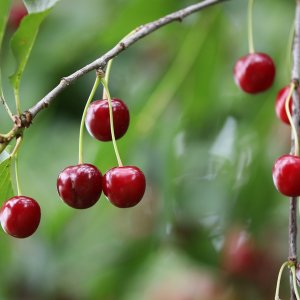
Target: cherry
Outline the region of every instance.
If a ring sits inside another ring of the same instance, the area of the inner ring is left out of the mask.
[[[13,29],[14,29],[18,28],[21,21],[28,13],[27,10],[22,1],[13,5],[10,12],[8,20],[8,25]]]
[[[79,164],[74,166],[70,166],[64,169],[59,175],[57,181],[57,189],[60,196],[63,201],[68,205],[74,208],[79,209],[83,209],[88,208],[95,204],[101,196],[102,190],[102,175],[100,171],[94,166],[90,164]]]
[[[87,115],[85,120],[85,124],[87,129],[91,136],[101,141],[111,141],[112,139],[111,135],[110,122],[109,109],[108,100],[104,99],[105,100],[97,100],[92,102],[88,108]],[[130,118],[128,109],[126,105],[123,101],[119,99],[113,98],[112,101],[113,115],[113,119],[115,138],[118,139],[122,137],[126,132],[129,126]]]
[[[273,179],[275,186],[279,192],[287,196],[291,197],[295,197],[300,196],[300,157],[292,155],[283,155],[276,160],[272,171],[273,175]]]
[[[9,199],[5,202],[3,204],[0,211],[1,226],[6,233],[17,238],[25,238],[33,234],[37,229],[39,225],[41,216],[41,212],[39,204],[33,199],[29,197],[23,196],[16,196]]]
[[[254,241],[248,233],[240,228],[237,228],[232,230],[226,235],[222,252],[222,264],[225,270],[230,274],[234,276],[239,276],[248,277],[252,275],[257,266],[257,251],[255,246]]]
[[[275,108],[276,114],[279,119],[283,122],[289,125],[290,123],[287,116],[285,108],[285,103],[290,90],[290,86],[285,86],[279,91],[276,97]],[[293,98],[291,97],[289,104],[290,112],[292,116],[292,106]],[[298,89],[298,94],[300,98],[300,89]]]
[[[240,58],[236,63],[234,69],[234,76],[236,84],[246,93],[254,94],[262,92],[266,90],[272,86],[274,80],[275,74],[275,66],[271,57],[266,54],[262,53],[251,53]]]
[[[103,191],[112,204],[120,208],[125,208],[134,206],[140,202],[144,194],[146,186],[146,182],[145,177],[143,173],[139,168],[132,166],[122,166],[113,168],[106,172],[103,178]]]

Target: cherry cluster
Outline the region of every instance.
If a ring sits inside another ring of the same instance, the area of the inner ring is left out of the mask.
[[[251,53],[240,58],[237,62],[234,68],[234,77],[237,84],[241,89],[247,93],[254,94],[265,91],[272,86],[275,75],[275,67],[272,59],[266,53]],[[300,157],[297,155],[288,154],[280,157],[276,160],[272,170],[274,184],[279,192],[286,196],[292,197],[296,197],[300,196]],[[292,106],[293,98],[288,96],[292,87],[289,86],[285,86],[277,94],[275,105],[276,116],[284,123],[290,125],[290,120],[289,120],[286,108],[286,101],[288,101],[288,107],[290,115],[292,116]],[[297,92],[300,98],[300,90],[298,87]]]
[[[84,163],[80,163],[76,165],[66,167],[59,175],[57,181],[57,186],[58,194],[65,203],[71,207],[77,209],[85,209],[94,205],[99,199],[103,191],[105,195],[112,204],[120,208],[126,208],[135,206],[140,202],[144,194],[146,186],[146,181],[143,172],[138,168],[134,166],[121,166],[115,167],[107,171],[103,176],[97,167],[91,164]],[[41,216],[41,210],[38,202],[31,198],[23,195],[19,195],[11,198],[4,202],[1,208],[0,213],[1,226],[6,233],[14,237],[21,238],[25,238],[33,234],[37,229],[39,225]],[[112,141],[111,126],[108,99],[94,101],[89,105],[85,120],[86,127],[91,136],[100,141]],[[126,132],[129,126],[130,119],[128,107],[121,99],[111,98],[114,134],[115,139],[121,138]]]
[[[140,202],[144,194],[146,185],[145,177],[142,171],[138,168],[134,166],[123,166],[115,167],[109,170],[102,176],[101,172],[94,166],[90,164],[77,164],[79,165],[66,167],[59,175],[57,181],[57,189],[60,196],[63,201],[70,206],[77,209],[84,209],[90,207],[96,203],[100,197],[102,190],[111,203],[120,208],[126,208],[134,206]],[[85,120],[86,127],[91,136],[100,141],[112,141],[109,110],[109,104],[107,99],[93,101],[89,106]],[[111,98],[115,139],[119,139],[125,134],[129,126],[130,117],[128,109],[125,103],[121,99]]]
[[[300,196],[300,159],[296,149],[295,154],[289,154],[283,155],[276,160],[272,171],[273,175],[273,179],[275,186],[279,192],[286,196],[291,197],[296,197]],[[290,86],[284,86],[278,93],[276,99],[276,113],[279,119],[284,123],[291,125],[288,117],[287,110],[288,109],[290,117],[293,115],[292,110],[293,97],[291,96],[289,100],[287,98],[290,92],[291,88]],[[295,148],[299,147],[298,143],[298,139],[296,137],[295,142]],[[300,97],[300,91],[298,87],[297,90],[298,97]],[[286,101],[289,101],[288,105],[286,105]]]

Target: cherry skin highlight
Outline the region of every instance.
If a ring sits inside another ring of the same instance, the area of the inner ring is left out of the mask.
[[[111,141],[112,139],[110,125],[109,109],[108,100],[104,99],[105,100],[97,100],[92,102],[89,107],[87,113],[86,117],[85,122],[86,127],[91,136],[101,141]],[[122,137],[126,132],[129,126],[130,118],[129,111],[125,103],[121,99],[112,98],[113,119],[115,138],[118,139]]]
[[[145,177],[143,173],[139,168],[132,166],[125,166],[121,167],[117,167],[113,168],[106,172],[103,178],[103,191],[106,196],[112,204],[120,208],[125,208],[132,207],[138,204],[141,200],[144,194],[146,186],[146,182]]]
[[[41,210],[39,204],[33,199],[29,197],[23,196],[16,196],[11,198],[4,202],[1,208],[0,213],[1,226],[6,233],[14,237],[19,238],[25,238],[31,236],[37,229],[39,225],[41,216]]]
[[[290,125],[287,114],[286,115],[285,104],[286,100],[290,90],[290,86],[285,86],[279,91],[276,97],[275,107],[275,111],[278,118],[283,122],[289,125]],[[289,107],[291,115],[292,115],[292,108],[293,98],[292,96],[289,102]],[[300,99],[300,89],[298,89],[298,94]]]
[[[274,81],[275,75],[275,66],[273,61],[271,57],[266,54],[262,53],[251,53],[247,55],[240,58],[236,63],[234,69],[234,76],[236,84],[246,93],[254,94],[262,92],[266,90],[271,87]]]
[[[102,191],[102,175],[100,171],[94,166],[90,164],[79,164],[74,166],[70,166],[64,169],[59,175],[57,181],[57,188],[59,195],[64,202],[68,205],[74,208],[79,209],[85,209],[90,207],[94,205],[99,199],[101,195]]]
[[[292,155],[283,155],[276,160],[272,171],[274,184],[278,191],[284,195],[290,197],[296,197],[300,196],[300,157]]]

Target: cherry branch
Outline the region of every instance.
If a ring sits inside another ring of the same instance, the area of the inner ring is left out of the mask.
[[[296,0],[295,23],[295,29],[293,45],[293,62],[291,74],[291,78],[294,83],[296,88],[293,93],[293,121],[297,129],[297,133],[299,136],[300,120],[300,109],[298,89],[299,85],[299,78],[300,56],[300,0]],[[289,227],[289,261],[297,267],[297,201],[298,201],[297,197],[292,197],[290,200]],[[296,300],[296,296],[294,290],[292,274],[291,272],[290,277],[290,282],[291,300]],[[292,133],[291,144],[291,153],[294,153],[295,143],[295,138]]]
[[[192,14],[210,6],[223,2],[228,0],[205,0],[203,1],[172,13],[158,19],[152,22],[142,25],[138,27],[125,37],[116,45],[110,50],[99,58],[68,76],[63,78],[58,85],[36,104],[27,111],[31,114],[32,119],[42,110],[47,107],[54,99],[61,92],[72,83],[84,75],[94,70],[100,69],[104,70],[109,60],[110,60],[144,37],[147,36],[153,32],[170,23],[177,21],[182,21],[186,17]]]

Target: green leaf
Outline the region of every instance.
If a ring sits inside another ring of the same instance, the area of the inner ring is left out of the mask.
[[[24,2],[29,13],[33,13],[42,12],[47,10],[53,7],[59,0],[24,0]]]
[[[14,195],[14,193],[12,185],[10,167],[11,163],[11,159],[6,159],[0,163],[0,201],[1,203],[6,200],[10,198]],[[1,157],[5,157],[6,155],[6,153],[0,155],[0,160],[1,162]]]
[[[4,34],[8,16],[11,2],[11,0],[1,0],[0,3],[0,53],[1,51],[1,47]],[[2,83],[1,80],[1,70],[0,72],[0,97],[3,97]]]
[[[0,3],[0,48],[1,46],[5,30],[7,20],[10,6],[11,2],[11,0],[1,0]]]
[[[15,72],[10,78],[14,88],[18,90],[23,73],[31,52],[33,46],[41,23],[48,14],[50,10],[46,10],[48,11],[38,13],[30,14],[25,17],[21,23],[20,26],[14,35],[11,40],[11,46],[12,50],[17,62],[17,66]]]

